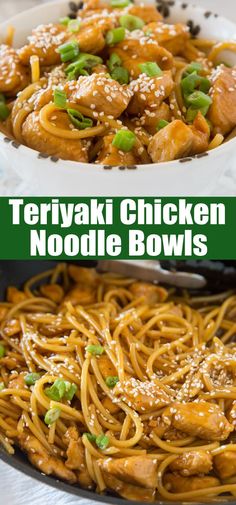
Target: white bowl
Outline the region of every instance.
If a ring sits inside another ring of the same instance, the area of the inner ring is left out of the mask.
[[[5,166],[11,167],[30,186],[30,194],[74,196],[78,195],[85,196],[144,196],[168,195],[172,196],[193,195],[209,195],[216,182],[226,169],[229,162],[232,161],[236,145],[236,138],[211,151],[197,156],[164,163],[126,167],[109,167],[93,164],[85,164],[76,162],[59,160],[52,157],[46,157],[31,149],[10,140],[0,133],[0,151],[4,159]],[[230,21],[213,13],[199,7],[173,1],[157,0],[157,4],[164,11],[167,21],[174,22],[187,22],[192,20],[194,30],[199,33],[199,37],[221,40],[236,39],[236,25]],[[18,47],[24,44],[27,36],[35,26],[42,23],[55,22],[61,17],[67,15],[70,9],[68,0],[59,0],[55,2],[41,5],[20,14],[0,25],[0,32],[3,36],[9,23],[16,28],[15,46]],[[228,53],[221,57],[235,64],[236,56]],[[154,0],[145,0],[150,4]]]

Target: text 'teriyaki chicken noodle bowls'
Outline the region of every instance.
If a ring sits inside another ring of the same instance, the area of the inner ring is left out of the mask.
[[[11,167],[28,183],[31,193],[66,195],[165,195],[208,194],[233,157],[235,149],[236,103],[236,72],[233,67],[236,62],[236,25],[230,21],[195,6],[171,2],[158,1],[155,7],[153,2],[129,4],[129,0],[110,0],[108,8],[97,11],[98,3],[94,0],[89,4],[90,14],[83,12],[80,4],[63,0],[39,6],[16,16],[0,26],[2,42],[10,44],[14,28],[13,48],[1,48],[2,70],[0,77],[1,102],[0,111],[4,116],[7,107],[9,114],[0,126],[0,149],[6,165]],[[13,80],[19,76],[14,88],[10,90]],[[36,32],[31,39],[27,39],[36,27]],[[86,16],[91,17],[87,25]],[[42,26],[52,24],[49,28]]]

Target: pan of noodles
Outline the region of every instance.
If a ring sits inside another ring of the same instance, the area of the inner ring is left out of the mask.
[[[22,176],[44,192],[74,194],[76,187],[85,194],[97,194],[100,187],[103,195],[128,195],[132,186],[133,194],[154,194],[157,183],[159,194],[201,194],[207,187],[207,193],[229,161],[234,148],[236,121],[236,28],[234,23],[203,9],[178,2],[152,1],[142,4],[128,0],[86,0],[80,3],[57,0],[57,2],[42,5],[16,16],[0,26],[2,38],[0,48],[0,148],[8,163]]]
[[[176,287],[168,282],[164,285],[127,277],[109,271],[101,273],[88,263],[22,262],[1,261],[0,266],[1,284],[0,324],[0,458],[24,473],[56,488],[78,496],[108,503],[185,502],[233,501],[236,490],[236,445],[235,441],[236,397],[236,352],[235,345],[236,323],[236,262],[163,262],[162,267],[169,272],[181,271],[205,277],[205,286],[197,290]]]

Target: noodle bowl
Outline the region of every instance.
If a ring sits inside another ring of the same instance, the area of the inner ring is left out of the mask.
[[[235,329],[236,299],[234,293],[226,292],[221,295],[194,297],[186,293],[180,294],[157,285],[143,283],[109,274],[98,274],[93,270],[61,264],[29,280],[21,291],[9,286],[6,301],[0,304],[1,329],[0,358],[1,387],[0,396],[0,440],[6,451],[13,455],[15,445],[26,453],[31,463],[42,472],[99,493],[112,492],[130,500],[149,501],[167,500],[180,501],[203,500],[221,495],[221,500],[235,494],[235,477],[236,473],[234,433],[235,425]]]

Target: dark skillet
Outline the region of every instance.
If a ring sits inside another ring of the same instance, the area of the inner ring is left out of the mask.
[[[144,505],[143,502],[135,502],[118,497],[110,494],[100,495],[94,492],[84,490],[76,486],[67,484],[53,477],[47,476],[41,473],[31,465],[26,456],[17,447],[14,455],[10,455],[0,446],[0,459],[14,468],[31,477],[41,482],[54,488],[78,497],[105,503],[117,505]],[[208,284],[211,290],[218,291],[220,286],[222,289],[232,289],[232,285],[236,286],[236,262],[215,262],[206,261],[202,262],[165,262],[165,268],[181,268],[182,270],[195,271],[199,270],[201,274],[204,274],[208,280]],[[8,285],[15,285],[19,287],[32,276],[51,268],[57,263],[53,261],[0,261],[0,299],[4,298],[6,289]],[[223,497],[212,499],[212,503],[220,504],[224,501]],[[95,262],[77,262],[77,264],[83,264],[83,266],[93,266]],[[181,505],[177,502],[157,502],[160,504],[173,505]],[[236,505],[235,497],[227,497],[227,500]],[[219,283],[216,278],[217,272],[221,282]],[[202,501],[197,504],[204,504]]]

